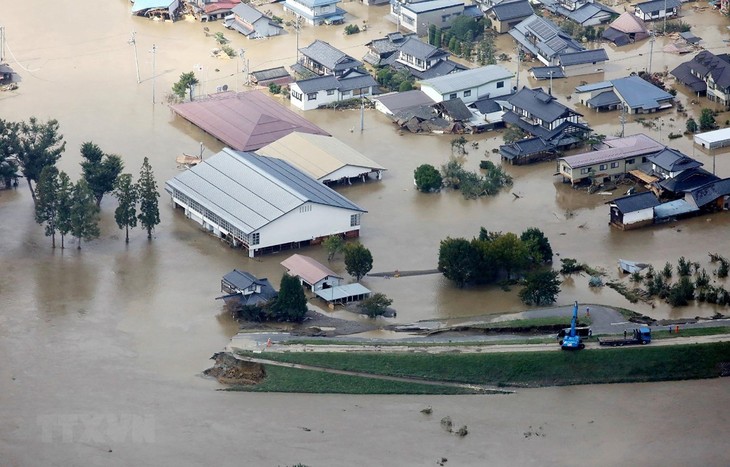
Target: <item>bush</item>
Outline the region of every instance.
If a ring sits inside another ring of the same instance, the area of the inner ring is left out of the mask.
[[[418,190],[422,192],[429,192],[438,191],[441,187],[443,182],[442,177],[438,170],[430,164],[423,164],[414,170],[414,179]]]
[[[578,263],[576,259],[570,258],[561,258],[561,268],[560,272],[565,275],[574,273],[575,272],[579,272],[583,270],[583,265]]]
[[[268,87],[269,91],[273,94],[280,94],[281,92],[281,86],[278,84],[274,83],[270,83]]]
[[[358,25],[354,24],[352,24],[345,26],[344,31],[344,33],[347,35],[355,34],[360,32],[360,29]]]
[[[375,318],[386,313],[388,307],[392,304],[393,300],[381,293],[375,293],[360,303],[359,306],[368,317]]]

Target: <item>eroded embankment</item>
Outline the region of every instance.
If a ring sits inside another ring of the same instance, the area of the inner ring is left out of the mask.
[[[211,368],[204,370],[203,374],[217,379],[221,384],[240,385],[254,385],[259,383],[265,378],[266,374],[263,364],[236,359],[231,353],[220,352],[215,354],[210,358],[216,362]]]

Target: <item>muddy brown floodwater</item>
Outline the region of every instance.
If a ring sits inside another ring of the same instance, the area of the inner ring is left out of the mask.
[[[113,221],[114,200],[102,202],[102,236],[82,249],[54,250],[33,219],[32,200],[23,184],[18,190],[0,192],[0,465],[290,465],[299,462],[314,466],[363,465],[431,465],[443,457],[452,465],[605,465],[625,461],[670,465],[727,465],[728,415],[730,388],[726,380],[519,390],[512,396],[436,397],[379,397],[221,393],[216,383],[197,376],[238,329],[217,303],[219,277],[234,267],[279,280],[281,255],[252,260],[205,234],[172,209],[166,196],[162,197],[160,224],[151,243],[137,228],[128,246]],[[177,172],[174,156],[196,151],[202,141],[209,156],[222,145],[170,113],[163,98],[181,73],[198,68],[204,93],[223,85],[243,90],[242,61],[211,58],[214,42],[197,22],[158,23],[130,16],[127,0],[60,2],[4,2],[0,19],[7,38],[6,56],[21,77],[19,90],[0,94],[0,118],[14,120],[58,118],[68,148],[58,165],[75,179],[79,173],[79,146],[92,140],[106,151],[123,155],[127,171],[137,173],[143,157],[149,156],[160,186]],[[412,187],[412,170],[421,163],[441,164],[449,157],[451,136],[400,135],[382,114],[366,112],[364,132],[359,131],[359,112],[314,111],[305,116],[389,169],[383,180],[338,189],[370,212],[363,219],[362,240],[374,253],[376,271],[433,269],[439,241],[446,236],[474,236],[480,228],[518,232],[535,225],[547,233],[556,252],[614,272],[618,257],[662,264],[682,256],[707,264],[707,251],[728,253],[730,216],[721,214],[633,232],[618,232],[608,228],[605,199],[569,189],[553,177],[554,164],[506,168],[515,178],[515,186],[496,197],[468,202],[455,193],[419,194]],[[400,322],[522,310],[515,294],[487,288],[458,290],[438,275],[391,279],[365,278],[365,285],[393,297]],[[388,8],[343,2],[351,21],[368,23],[368,33],[344,37],[340,27],[304,27],[299,39],[302,46],[319,37],[360,58],[366,42],[396,28],[383,18]],[[224,31],[234,49],[243,48],[251,70],[294,63],[296,35],[250,42],[212,22],[209,32]],[[711,12],[685,8],[686,18],[712,51],[724,50],[727,20]],[[630,306],[612,290],[589,291],[583,276],[565,282],[558,303],[591,302]],[[613,61],[604,74],[586,81],[615,77],[646,66],[650,43],[609,51]],[[466,166],[476,168],[480,159],[498,160],[491,152],[502,140],[498,132],[468,137],[480,144],[467,155]],[[654,317],[710,316],[717,310],[707,305],[673,310],[661,304],[654,308],[631,306]],[[619,130],[616,113],[596,115],[582,109],[599,133],[612,134]],[[681,131],[683,122],[674,110],[657,115],[666,124],[651,135],[665,142],[669,131]],[[653,69],[671,68],[685,58],[661,53],[664,38],[657,39],[653,55]],[[465,439],[442,432],[438,420],[447,415],[470,430]],[[730,174],[730,154],[716,155],[716,170],[722,177]],[[555,94],[566,96],[581,79],[553,82]],[[134,49],[127,41],[135,29],[142,83],[136,83]],[[680,97],[695,116],[700,109],[680,88]],[[682,137],[671,144],[692,154],[691,141]],[[505,35],[497,42],[508,53],[515,48]],[[321,249],[309,248],[301,252],[324,260]],[[644,129],[630,117],[626,133]],[[712,156],[698,152],[694,155],[711,167]],[[524,66],[520,84],[548,85],[529,81]],[[430,418],[419,411],[428,404],[434,408]]]

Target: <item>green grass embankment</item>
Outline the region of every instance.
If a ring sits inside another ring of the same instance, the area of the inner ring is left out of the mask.
[[[720,375],[719,363],[730,362],[730,343],[671,346],[591,350],[575,352],[529,352],[470,354],[451,353],[445,354],[408,354],[323,352],[301,353],[263,353],[256,357],[279,361],[382,375],[410,377],[436,381],[444,381],[474,384],[532,387],[562,385],[660,381],[690,379],[712,378]],[[322,376],[322,387],[327,386],[332,375]],[[362,393],[368,392],[363,388]]]

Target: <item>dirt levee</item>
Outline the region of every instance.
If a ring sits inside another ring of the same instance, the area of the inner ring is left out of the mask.
[[[248,385],[253,385],[262,381],[266,375],[263,365],[256,363],[239,360],[227,353],[220,352],[213,355],[212,359],[215,360],[214,366],[204,371],[205,375],[213,377],[223,384]]]

